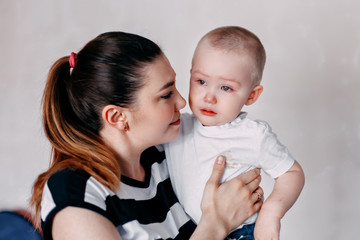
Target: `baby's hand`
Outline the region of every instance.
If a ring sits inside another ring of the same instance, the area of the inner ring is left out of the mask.
[[[260,215],[262,214],[260,214],[256,222],[254,233],[255,240],[279,240],[280,226],[281,226],[280,221],[281,220],[270,216]]]

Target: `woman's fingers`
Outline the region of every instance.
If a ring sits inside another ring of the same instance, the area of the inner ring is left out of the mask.
[[[225,157],[219,156],[216,160],[210,177],[207,182],[203,195],[203,198],[201,203],[202,215],[202,219],[206,219],[206,222],[216,221],[219,226],[222,226],[229,231],[243,223],[247,218],[259,210],[262,205],[262,201],[257,199],[263,195],[263,191],[259,185],[261,180],[260,171],[258,168],[241,175],[221,184],[219,183],[224,171],[226,163],[225,162]]]
[[[251,183],[260,176],[260,170],[261,169],[255,168],[257,169],[253,169],[245,173],[238,176],[238,178],[240,178],[244,184],[248,184]],[[261,177],[260,177],[260,181],[261,181]]]
[[[218,156],[215,162],[212,173],[208,181],[209,184],[215,184],[215,186],[218,186],[219,183],[224,171],[225,167],[225,157],[220,155],[221,156]]]
[[[240,175],[237,178],[244,184],[244,188],[245,186],[251,194],[252,193],[258,188],[261,181],[260,169],[254,169]],[[262,188],[259,193],[263,195]]]
[[[262,206],[263,202],[262,200],[255,202],[253,206],[252,207],[253,213],[259,212]]]
[[[253,193],[251,197],[254,202],[256,202],[262,200],[262,198],[264,194],[263,189],[260,187],[258,187]]]
[[[216,197],[218,190],[219,186],[219,182],[221,178],[225,168],[225,157],[221,156],[218,156],[216,160],[210,177],[207,182],[203,193],[203,197],[201,203],[201,208],[204,214],[205,211],[210,211],[214,210],[213,207],[214,202],[216,202]]]

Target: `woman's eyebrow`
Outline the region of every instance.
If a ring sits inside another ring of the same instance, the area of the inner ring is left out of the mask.
[[[165,84],[165,85],[161,87],[160,91],[161,91],[168,88],[173,86],[175,83],[175,81],[171,81]]]

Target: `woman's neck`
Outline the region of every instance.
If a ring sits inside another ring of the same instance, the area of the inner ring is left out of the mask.
[[[143,151],[144,151],[143,147],[138,146],[134,144],[126,133],[122,133],[121,131],[117,131],[112,128],[108,126],[104,126],[104,127],[101,131],[101,135],[106,145],[108,145],[113,151],[115,155],[121,171],[122,175],[140,181],[145,181],[145,172],[144,168],[140,165],[140,158]]]
[[[140,154],[137,156],[124,156],[122,153],[121,158],[121,160],[119,155],[118,160],[118,162],[121,170],[121,174],[124,176],[140,181],[145,181],[145,171],[143,167],[140,162]]]

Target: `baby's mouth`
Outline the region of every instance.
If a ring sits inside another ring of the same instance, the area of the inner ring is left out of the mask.
[[[203,115],[208,116],[214,116],[218,113],[211,111],[213,110],[207,109],[202,109],[200,110]]]

